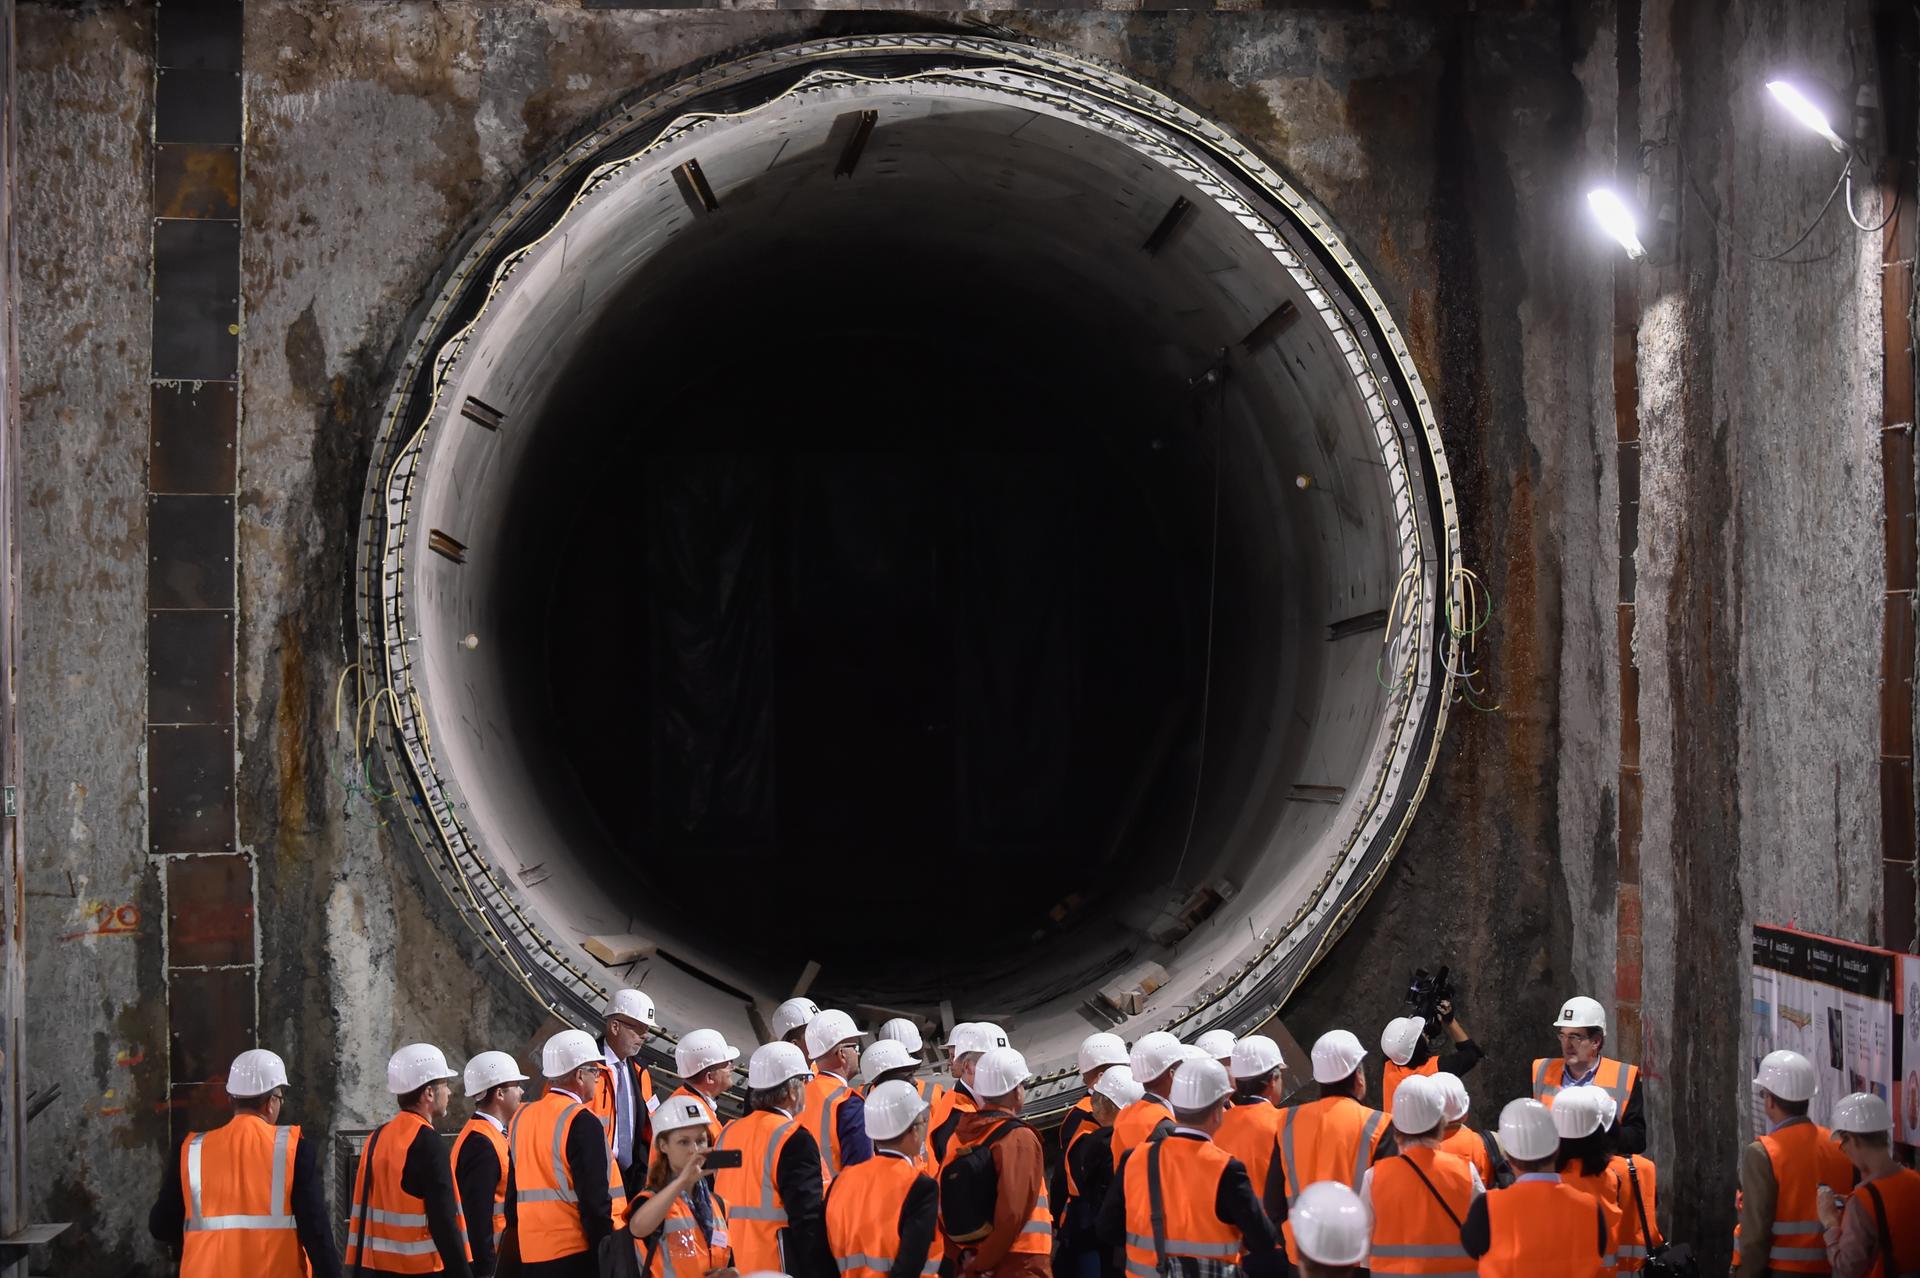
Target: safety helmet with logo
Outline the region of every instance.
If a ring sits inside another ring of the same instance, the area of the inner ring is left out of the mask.
[[[1597,1001],[1588,996],[1574,996],[1566,1001],[1553,1024],[1554,1029],[1577,1028],[1599,1029],[1604,1035],[1606,1028],[1606,1017],[1603,1009]]]
[[[1407,1136],[1420,1136],[1432,1132],[1445,1122],[1442,1097],[1428,1077],[1415,1074],[1402,1079],[1395,1091],[1393,1099],[1392,1125],[1397,1132]]]
[[[404,1046],[393,1053],[388,1062],[387,1077],[389,1091],[396,1095],[405,1095],[431,1083],[451,1079],[458,1076],[449,1066],[444,1055],[439,1048],[430,1044],[418,1043]]]
[[[226,1087],[228,1095],[233,1098],[248,1099],[266,1095],[277,1088],[288,1086],[288,1078],[282,1058],[270,1050],[257,1048],[243,1051],[231,1062]]]
[[[715,1121],[713,1114],[700,1099],[680,1091],[662,1102],[652,1115],[651,1123],[655,1137],[680,1129],[708,1126]]]
[[[754,1090],[768,1090],[779,1087],[793,1079],[810,1077],[809,1063],[797,1045],[780,1041],[757,1047],[749,1059],[748,1086]]]
[[[1811,1100],[1817,1091],[1817,1074],[1811,1062],[1797,1052],[1781,1049],[1768,1053],[1762,1060],[1753,1084],[1783,1101],[1800,1102]]]
[[[542,1049],[542,1073],[545,1078],[554,1079],[566,1076],[583,1065],[604,1062],[601,1049],[590,1034],[575,1028],[556,1033],[547,1040]]]
[[[875,1086],[865,1099],[865,1127],[870,1140],[892,1140],[906,1133],[929,1106],[912,1084],[901,1080],[891,1080]]]
[[[500,1051],[483,1051],[469,1060],[464,1070],[464,1094],[467,1099],[478,1098],[496,1087],[511,1083],[528,1081],[527,1076],[520,1072],[516,1061],[510,1054]]]
[[[821,1010],[813,1001],[804,997],[793,997],[782,1002],[775,1010],[770,1020],[770,1029],[775,1039],[783,1039],[795,1030],[807,1025]]]
[[[808,1056],[815,1060],[844,1043],[859,1039],[863,1035],[849,1014],[839,1009],[825,1009],[807,1023],[805,1039]]]
[[[607,1018],[619,1017],[636,1022],[651,1028],[658,1028],[654,1003],[650,996],[640,990],[628,988],[615,991],[608,1003],[604,1013]]]
[[[1006,1034],[996,1025],[986,1022],[968,1022],[956,1025],[950,1037],[948,1046],[954,1058],[1010,1046]]]
[[[876,1040],[896,1041],[903,1044],[908,1051],[916,1056],[924,1050],[924,1042],[918,1025],[910,1019],[901,1017],[886,1020],[879,1028],[876,1034]]]
[[[1221,1028],[1203,1032],[1195,1041],[1195,1045],[1210,1058],[1224,1063],[1230,1060],[1235,1042],[1235,1035]]]
[[[1396,1065],[1404,1066],[1410,1061],[1424,1033],[1425,1023],[1422,1019],[1414,1017],[1397,1017],[1390,1021],[1382,1032],[1379,1049]]]
[[[1153,1031],[1143,1036],[1133,1045],[1129,1059],[1129,1065],[1136,1079],[1145,1084],[1154,1082],[1185,1059],[1186,1049],[1176,1036],[1167,1031]]]
[[[729,1045],[719,1031],[708,1027],[691,1031],[682,1037],[675,1047],[676,1070],[682,1078],[692,1078],[716,1066],[737,1060],[740,1055],[739,1050]]]
[[[1108,1069],[1092,1087],[1092,1091],[1122,1109],[1144,1097],[1144,1088],[1127,1065],[1114,1065]]]
[[[859,1068],[862,1076],[870,1082],[893,1070],[917,1067],[920,1063],[902,1041],[882,1038],[877,1040],[866,1048],[861,1055]]]
[[[1078,1071],[1084,1076],[1097,1068],[1127,1065],[1129,1060],[1126,1044],[1119,1036],[1110,1032],[1095,1032],[1084,1039],[1080,1045],[1077,1054]]]
[[[1545,1105],[1528,1097],[1509,1102],[1500,1113],[1497,1135],[1499,1145],[1509,1158],[1532,1162],[1550,1158],[1557,1152],[1560,1138],[1552,1114]]]
[[[1439,1071],[1429,1077],[1429,1081],[1442,1098],[1444,1117],[1448,1123],[1463,1121],[1471,1108],[1470,1096],[1461,1079],[1451,1072]]]
[[[1010,1047],[996,1047],[983,1055],[976,1069],[973,1092],[984,1100],[998,1098],[1009,1095],[1031,1078],[1032,1074],[1023,1055],[1017,1050]]]
[[[1892,1126],[1892,1111],[1886,1099],[1871,1093],[1852,1093],[1836,1102],[1832,1118],[1831,1129],[1836,1140],[1843,1134],[1878,1136],[1889,1136]]]
[[[1256,1034],[1239,1038],[1234,1045],[1230,1072],[1235,1081],[1259,1077],[1284,1067],[1284,1057],[1277,1043],[1270,1037]]]
[[[1359,1039],[1348,1030],[1338,1029],[1323,1034],[1315,1043],[1311,1051],[1314,1080],[1323,1084],[1338,1083],[1351,1077],[1360,1066],[1367,1054]]]
[[[1308,1184],[1294,1200],[1287,1213],[1299,1250],[1306,1259],[1328,1266],[1356,1266],[1367,1262],[1371,1229],[1371,1216],[1358,1194],[1347,1185],[1332,1180]]]
[[[1168,1099],[1176,1110],[1192,1112],[1205,1110],[1232,1094],[1232,1082],[1225,1067],[1209,1056],[1182,1062],[1176,1070]]]
[[[1561,1140],[1579,1140],[1603,1129],[1602,1114],[1603,1104],[1610,1110],[1612,1102],[1603,1089],[1591,1086],[1577,1086],[1563,1089],[1555,1095],[1551,1113],[1553,1124]]]

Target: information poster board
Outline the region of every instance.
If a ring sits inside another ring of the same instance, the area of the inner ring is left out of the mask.
[[[1770,1050],[1791,1049],[1806,1057],[1817,1069],[1820,1082],[1809,1112],[1815,1122],[1828,1126],[1836,1100],[1853,1092],[1873,1092],[1894,1103],[1898,1062],[1894,1003],[1899,954],[1785,928],[1756,925],[1753,943],[1753,1069]],[[1755,1090],[1755,1131],[1766,1130]]]
[[[1920,1147],[1920,956],[1900,955],[1900,984],[1902,993],[1896,1006],[1898,1021],[1902,1028],[1899,1061],[1901,1080],[1897,1089],[1896,1126],[1900,1143]]]

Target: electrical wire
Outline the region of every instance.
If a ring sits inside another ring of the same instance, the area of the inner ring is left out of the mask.
[[[1853,191],[1851,177],[1847,175],[1845,207],[1849,219],[1858,230],[1869,234],[1877,233],[1885,228],[1898,213],[1904,196],[1905,184],[1896,182],[1894,198],[1885,217],[1877,224],[1870,226],[1860,221],[1853,211]]]
[[[1792,242],[1777,252],[1765,254],[1756,253],[1730,225],[1722,222],[1695,179],[1692,166],[1681,153],[1681,163],[1686,172],[1688,186],[1715,229],[1723,233],[1736,249],[1746,257],[1759,262],[1780,262],[1802,245],[1825,218],[1848,180],[1854,161],[1850,155],[1816,216]],[[1787,264],[1801,264],[1820,259],[1795,259]]]

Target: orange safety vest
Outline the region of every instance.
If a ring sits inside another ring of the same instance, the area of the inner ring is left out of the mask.
[[[1382,1111],[1391,1116],[1393,1097],[1401,1081],[1411,1075],[1431,1076],[1439,1072],[1439,1059],[1437,1055],[1430,1055],[1425,1063],[1417,1069],[1397,1064],[1390,1059],[1385,1060],[1383,1067]]]
[[[587,1105],[564,1092],[550,1089],[537,1100],[521,1106],[507,1135],[515,1185],[517,1234],[522,1261],[533,1263],[585,1253],[588,1246],[565,1148],[567,1135],[576,1114],[587,1110]],[[620,1172],[609,1151],[608,1176],[614,1230],[625,1228],[627,1208]]]
[[[499,1176],[495,1190],[492,1220],[492,1237],[497,1248],[506,1226],[505,1203],[509,1163],[509,1147],[506,1134],[487,1118],[477,1113],[470,1117],[455,1140],[450,1157],[450,1165],[455,1171],[457,1184],[457,1168],[461,1149],[467,1140],[477,1136],[492,1144],[498,1159]]]
[[[1770,1270],[1786,1273],[1830,1274],[1823,1229],[1817,1214],[1818,1185],[1823,1184],[1836,1191],[1853,1187],[1856,1172],[1823,1127],[1804,1119],[1790,1121],[1758,1139],[1770,1160],[1777,1190],[1768,1264]],[[1742,1240],[1736,1223],[1734,1265],[1740,1265]],[[1736,1215],[1743,1205],[1743,1191],[1736,1196]]]
[[[1475,1196],[1472,1167],[1466,1160],[1431,1147],[1417,1146],[1373,1167],[1370,1191],[1373,1216],[1371,1274],[1445,1275],[1449,1278],[1471,1278],[1477,1269],[1460,1242],[1461,1227]]]
[[[1555,1180],[1521,1180],[1509,1188],[1489,1190],[1485,1197],[1491,1245],[1478,1262],[1479,1278],[1607,1278],[1607,1267],[1599,1247],[1604,1215],[1592,1197]]]
[[[1154,1233],[1149,1171],[1156,1152],[1158,1159],[1165,1232],[1165,1255],[1215,1262],[1214,1269],[1237,1265],[1246,1243],[1239,1229],[1217,1217],[1216,1206],[1221,1178],[1235,1159],[1212,1141],[1175,1133],[1143,1145],[1129,1160],[1123,1175],[1126,1273],[1141,1278],[1153,1278],[1159,1272]]]
[[[702,1278],[711,1271],[731,1266],[733,1262],[729,1236],[729,1215],[725,1199],[716,1192],[713,1196],[712,1237],[702,1233],[686,1194],[676,1195],[661,1226],[660,1242],[648,1260],[648,1240],[634,1239],[636,1259],[642,1273],[653,1278]]]
[[[887,1278],[898,1252],[900,1215],[908,1195],[924,1172],[918,1163],[888,1151],[880,1151],[871,1159],[847,1169],[834,1183],[826,1204],[826,1223],[829,1245],[843,1278]],[[937,1228],[920,1274],[925,1278],[938,1274],[943,1256],[941,1233]]]
[[[1654,1165],[1643,1155],[1612,1157],[1608,1168],[1615,1178],[1621,1215],[1615,1242],[1616,1272],[1621,1274],[1642,1272],[1650,1248],[1662,1244],[1656,1209],[1656,1178]],[[1643,1234],[1640,1208],[1642,1203],[1651,1238]],[[1637,1182],[1640,1199],[1634,1197]],[[1629,1164],[1634,1175],[1629,1174]]]
[[[1246,1166],[1256,1196],[1263,1194],[1284,1111],[1265,1100],[1237,1103],[1227,1111],[1213,1141]]]
[[[1082,1196],[1074,1175],[1071,1161],[1073,1146],[1083,1139],[1091,1138],[1098,1139],[1107,1135],[1109,1129],[1100,1126],[1098,1122],[1090,1119],[1081,1123],[1063,1148],[1062,1162],[1065,1180],[1066,1199],[1069,1204]]]
[[[811,1077],[807,1085],[801,1118],[805,1126],[813,1133],[821,1151],[828,1181],[836,1177],[844,1168],[838,1125],[840,1110],[857,1093],[848,1081],[832,1073],[820,1072]]]
[[[930,1111],[939,1104],[949,1090],[934,1080],[917,1078],[911,1081],[922,1100],[928,1104]]]
[[[631,1071],[633,1087],[639,1110],[635,1120],[631,1159],[644,1168],[650,1162],[651,1140],[651,1116],[656,1107],[651,1072],[632,1058],[622,1064]],[[606,1131],[610,1155],[615,1152],[619,1096],[617,1077],[604,1064],[604,1047],[601,1084],[586,1101],[587,1108],[599,1118]],[[624,1194],[614,1223],[618,1229],[624,1222]]]
[[[1616,1103],[1616,1115],[1624,1115],[1630,1096],[1639,1079],[1638,1067],[1602,1056],[1590,1084],[1608,1091]],[[1550,1107],[1553,1098],[1562,1088],[1565,1071],[1564,1058],[1536,1058],[1533,1070],[1533,1098]]]
[[[1892,1174],[1854,1188],[1852,1198],[1865,1211],[1870,1233],[1876,1241],[1875,1263],[1866,1271],[1865,1278],[1897,1278],[1920,1271],[1920,1173],[1902,1167]],[[1880,1218],[1873,1199],[1876,1190],[1882,1203],[1894,1254],[1890,1266],[1887,1257],[1879,1254]]]
[[[361,1152],[355,1177],[345,1259],[346,1264],[363,1263],[366,1269],[378,1272],[416,1274],[441,1272],[445,1267],[429,1231],[425,1200],[407,1193],[401,1185],[406,1158],[415,1138],[422,1130],[432,1130],[428,1120],[413,1112],[401,1112],[388,1121],[368,1142],[373,1154],[370,1166],[366,1148]],[[462,1223],[462,1245],[471,1260]]]
[[[1033,1254],[1048,1256],[1052,1251],[1053,1218],[1045,1179],[1043,1175],[1030,1216],[1009,1247],[1009,1254]],[[982,1127],[979,1141],[962,1143],[957,1134],[949,1147],[948,1162],[959,1156],[997,1130],[997,1125],[988,1124]],[[1021,1132],[1011,1133],[994,1148],[998,1170],[997,1156],[999,1151],[1006,1148],[1009,1141],[1020,1138]]]
[[[1092,1098],[1090,1093],[1082,1096],[1063,1116],[1059,1129],[1059,1143],[1063,1151],[1073,1143],[1083,1125],[1092,1119]]]
[[[1483,1186],[1489,1189],[1494,1187],[1494,1169],[1485,1138],[1478,1131],[1464,1125],[1441,1140],[1438,1149],[1467,1159],[1479,1172]]]
[[[1162,1121],[1171,1122],[1173,1115],[1168,1102],[1150,1093],[1121,1110],[1112,1128],[1111,1143],[1116,1170],[1127,1152],[1147,1140]]]
[[[1341,1182],[1358,1191],[1386,1130],[1385,1115],[1348,1096],[1335,1096],[1285,1108],[1281,1114],[1279,1148],[1289,1208],[1306,1185],[1329,1180]],[[1289,1255],[1297,1255],[1290,1216],[1281,1225]]]
[[[1606,1220],[1608,1249],[1604,1259],[1609,1270],[1617,1267],[1616,1246],[1620,1236],[1623,1216],[1621,1205],[1622,1188],[1610,1167],[1597,1175],[1573,1172],[1571,1165],[1561,1175],[1562,1182],[1594,1199],[1600,1206]]]
[[[929,1147],[931,1159],[935,1167],[933,1173],[937,1178],[939,1169],[943,1169],[948,1160],[951,1149],[952,1129],[948,1129],[943,1139],[942,1130],[947,1128],[955,1113],[972,1113],[978,1111],[978,1104],[969,1092],[958,1086],[944,1092],[933,1104],[929,1121]]]
[[[186,1205],[180,1273],[183,1278],[223,1278],[240,1274],[251,1278],[290,1278],[311,1274],[311,1266],[299,1241],[292,1205],[293,1168],[301,1132],[298,1126],[274,1127],[256,1114],[242,1113],[212,1132],[191,1133],[181,1148],[181,1179]]]
[[[718,1148],[742,1151],[742,1166],[714,1172],[714,1190],[730,1202],[730,1233],[736,1268],[743,1273],[762,1271],[789,1272],[783,1254],[782,1235],[790,1221],[776,1181],[777,1164],[784,1146],[803,1125],[797,1119],[779,1110],[759,1110],[724,1125]]]

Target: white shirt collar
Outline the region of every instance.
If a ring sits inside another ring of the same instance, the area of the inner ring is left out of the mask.
[[[483,1110],[475,1110],[475,1116],[484,1119],[502,1133],[506,1132],[506,1124],[495,1116]]]

